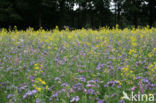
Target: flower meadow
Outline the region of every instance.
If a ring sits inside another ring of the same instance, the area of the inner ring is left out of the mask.
[[[132,103],[129,101],[122,98],[124,90],[129,96],[133,90],[134,93],[146,94],[150,95],[152,94],[156,95],[156,28],[149,29],[148,27],[140,29],[120,29],[116,28],[111,29],[107,28],[101,28],[98,30],[87,29],[71,30],[58,30],[58,28],[51,30],[38,29],[40,30],[27,29],[26,31],[16,29],[11,31],[4,29],[0,30],[0,103]]]

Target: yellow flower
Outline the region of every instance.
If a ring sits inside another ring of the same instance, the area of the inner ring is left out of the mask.
[[[134,53],[136,53],[136,50],[130,49],[129,53],[127,54],[132,55]]]
[[[47,83],[45,81],[41,81],[41,84],[45,85]]]
[[[132,75],[132,76],[135,81],[136,76],[134,75]]]
[[[39,70],[37,69],[41,69],[38,67],[34,67],[34,69]]]
[[[37,81],[42,81],[42,79],[40,78],[36,78]]]
[[[50,45],[49,47],[48,45],[48,49],[51,49]]]
[[[150,69],[155,65],[151,64],[147,67]]]
[[[34,63],[34,66],[38,66],[37,62],[35,65]]]
[[[35,64],[34,65],[34,69],[38,70],[39,68],[40,70],[39,64],[37,63]]]
[[[43,67],[43,65],[40,65],[40,67]]]
[[[136,42],[132,42],[132,46],[136,46],[138,44]]]
[[[148,56],[151,57],[153,56],[153,53],[149,53]]]
[[[96,47],[99,48],[99,45],[97,43]]]
[[[123,72],[127,72],[129,70],[129,66],[128,65],[122,69]]]
[[[72,37],[72,35],[70,33],[68,36],[68,39],[71,39]]]
[[[59,48],[56,47],[53,49],[57,50]]]
[[[137,58],[138,56],[139,55],[135,55],[133,56]]]
[[[121,82],[119,80],[119,85],[121,85]]]
[[[35,85],[32,86],[35,88],[37,88],[37,86]]]
[[[46,89],[48,89],[48,85],[46,85]]]
[[[36,90],[40,92],[41,90],[40,86],[39,88],[35,88],[38,89]]]

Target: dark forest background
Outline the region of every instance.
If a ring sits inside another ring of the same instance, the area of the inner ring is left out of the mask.
[[[12,27],[16,25],[19,29],[25,29],[29,27],[33,27],[36,29],[42,27],[46,29],[51,29],[55,27],[56,25],[60,27],[60,28],[69,27],[74,29],[75,28],[92,28],[94,29],[105,26],[112,27],[118,24],[120,28],[130,27],[133,26],[137,28],[139,26],[144,26],[148,25],[151,27],[155,27],[156,25],[156,0],[0,0],[0,28],[5,27],[3,28],[7,28]]]

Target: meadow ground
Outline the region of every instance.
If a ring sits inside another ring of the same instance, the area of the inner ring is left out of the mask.
[[[83,29],[70,31],[71,30],[65,30],[59,31],[57,28],[52,31],[46,31],[41,29],[37,31],[30,29],[26,31],[20,31],[16,30],[10,31],[3,29],[0,32],[0,103],[67,103],[71,102],[86,103],[127,103],[132,101],[131,95],[132,91],[136,94],[147,94],[148,98],[145,97],[143,102],[147,99],[149,103],[156,90],[156,28],[148,29],[150,28],[136,29],[127,29],[121,30],[117,28],[112,29],[104,28],[97,30],[87,30]],[[123,98],[123,91],[128,95],[131,100],[127,100]]]

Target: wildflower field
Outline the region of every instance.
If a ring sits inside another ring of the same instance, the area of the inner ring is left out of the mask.
[[[83,29],[70,31],[69,29],[59,31],[57,28],[53,30],[49,31],[41,29],[37,31],[30,29],[23,31],[14,30],[10,31],[3,29],[0,32],[0,103],[71,103],[120,103],[131,103],[131,101],[122,98],[123,96],[123,90],[130,97],[131,92],[151,95],[156,93],[156,28],[150,28],[146,27],[141,29],[127,29],[121,30],[117,28],[112,29],[104,28],[97,30],[87,30]]]

